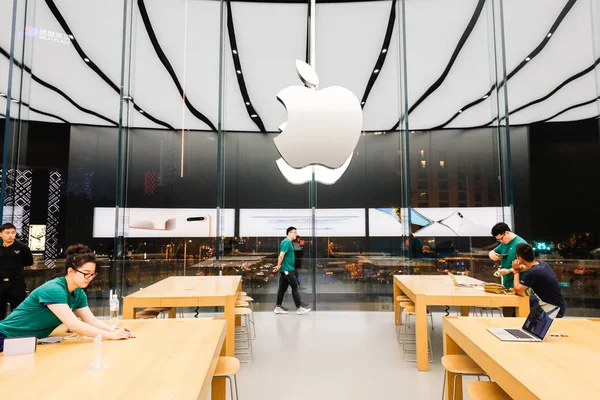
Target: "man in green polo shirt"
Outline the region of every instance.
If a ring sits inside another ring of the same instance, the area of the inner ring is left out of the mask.
[[[292,287],[292,294],[297,310],[298,315],[307,313],[311,310],[307,305],[303,304],[300,297],[297,275],[295,268],[295,258],[293,242],[297,236],[297,231],[295,227],[289,227],[286,231],[287,236],[281,243],[277,267],[274,268],[274,272],[279,272],[279,285],[276,306],[274,310],[275,314],[287,314],[288,312],[282,305],[283,299],[288,287]]]
[[[514,286],[513,268],[512,264],[516,259],[516,249],[517,245],[522,243],[526,244],[526,241],[512,232],[507,224],[502,222],[496,224],[492,227],[491,234],[499,243],[494,249],[489,252],[489,258],[495,261],[500,261],[501,269],[500,274],[502,277],[502,283],[505,288],[510,289]],[[504,307],[503,312],[505,317],[511,317],[516,315],[514,308],[508,308]]]

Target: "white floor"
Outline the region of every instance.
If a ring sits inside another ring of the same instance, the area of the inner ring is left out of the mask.
[[[355,400],[376,399],[440,399],[442,394],[443,370],[440,361],[442,350],[441,321],[443,313],[434,313],[435,327],[433,334],[434,359],[429,372],[418,372],[414,362],[404,362],[401,344],[397,342],[392,312],[313,312],[300,316],[291,312],[287,315],[276,315],[266,312],[255,312],[257,336],[254,342],[254,362],[243,364],[238,376],[239,393],[242,400],[299,399]]]

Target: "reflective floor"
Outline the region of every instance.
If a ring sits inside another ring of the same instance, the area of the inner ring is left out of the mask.
[[[299,316],[294,313],[283,315],[275,315],[271,312],[259,312],[255,313],[257,334],[254,344],[254,362],[243,364],[238,377],[240,399],[247,400],[283,399],[287,400],[306,399],[350,400],[379,399],[440,399],[442,394],[443,370],[440,361],[442,350],[441,319],[444,313],[434,313],[435,330],[433,334],[434,361],[428,373],[417,372],[415,363],[403,361],[402,346],[397,342],[392,313],[384,312],[327,312],[321,311]]]

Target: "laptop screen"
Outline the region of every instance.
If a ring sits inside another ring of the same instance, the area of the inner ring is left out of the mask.
[[[542,340],[543,340],[560,309],[554,305],[546,304],[542,307],[539,303],[532,308],[530,313],[522,328]]]

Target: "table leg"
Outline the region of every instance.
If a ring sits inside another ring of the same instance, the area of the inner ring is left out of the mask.
[[[522,296],[519,301],[519,305],[516,309],[516,316],[519,317],[526,317],[529,315],[530,311],[530,307],[529,298],[524,296]]]
[[[417,367],[419,371],[429,371],[428,358],[428,338],[427,315],[427,308],[425,302],[422,297],[418,296],[415,304],[416,308],[416,345]]]
[[[399,311],[398,307],[398,303],[396,299],[400,294],[401,293],[400,289],[396,283],[394,281],[394,286],[393,284],[394,290],[393,300],[394,314],[394,324],[398,324],[398,315]],[[400,323],[401,325],[401,320]]]
[[[127,298],[124,298],[123,307],[123,319],[135,319],[135,308],[132,306]]]
[[[234,339],[235,332],[235,296],[230,296],[226,298],[226,303],[224,308],[224,312],[227,323],[227,332],[225,342],[225,354],[228,356],[234,356],[234,348],[235,338]]]
[[[171,309],[170,307],[168,314],[168,318],[176,318],[176,307],[172,307]]]
[[[469,307],[467,306],[461,306],[460,312],[461,316],[469,316]]]
[[[227,389],[226,382],[225,378],[213,378],[212,380],[211,395],[211,399],[214,400],[226,400],[226,395]],[[205,400],[203,399],[198,399],[201,400]]]
[[[459,346],[455,343],[453,339],[444,332],[443,339],[444,355],[448,355],[461,354],[461,350]],[[445,395],[445,399],[452,399],[454,391],[454,378],[456,374],[445,371],[446,376]],[[460,375],[456,380],[456,400],[463,400],[462,378]]]

